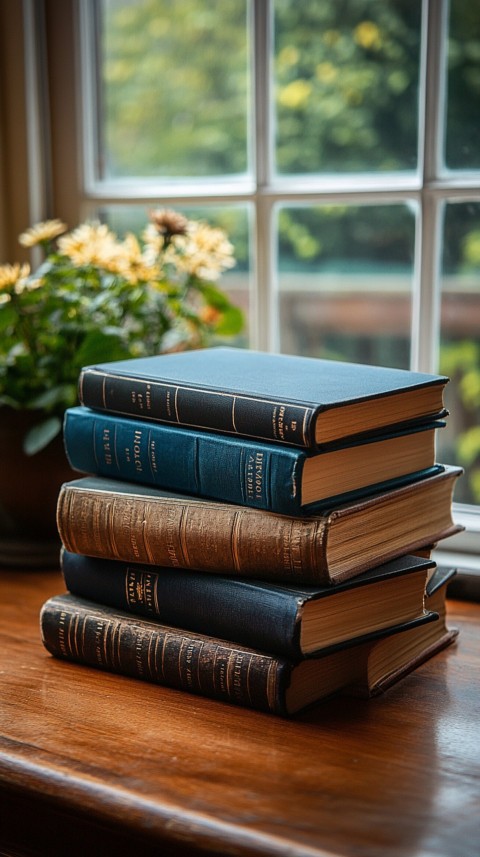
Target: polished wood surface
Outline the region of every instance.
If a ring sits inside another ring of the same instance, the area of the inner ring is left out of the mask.
[[[0,570],[0,855],[85,854],[188,854],[374,857],[476,857],[480,852],[480,606],[472,603],[449,602],[449,624],[460,628],[459,641],[372,702],[337,697],[290,721],[54,660],[41,645],[37,619],[42,602],[65,589],[59,572],[25,572]]]

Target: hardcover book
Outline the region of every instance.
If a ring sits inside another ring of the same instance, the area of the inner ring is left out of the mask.
[[[320,650],[357,638],[368,638],[380,630],[400,624],[423,614],[425,589],[428,577],[435,567],[433,562],[410,556],[399,558],[335,587],[304,587],[273,584],[263,581],[260,568],[258,580],[247,581],[222,575],[207,574],[180,569],[162,568],[99,559],[62,551],[62,569],[67,590],[88,600],[157,620],[164,624],[210,635],[269,652],[296,658],[313,655]]]
[[[386,689],[454,639],[455,634],[440,627],[439,633],[423,634],[423,624],[438,623],[437,613],[428,612],[396,629],[384,631],[385,637],[353,646],[341,647],[315,658],[296,660],[281,657],[212,637],[188,632],[85,600],[69,593],[51,598],[42,607],[40,617],[42,640],[47,650],[56,657],[235,704],[281,715],[292,715],[337,692],[373,697]]]
[[[82,404],[93,408],[142,418],[309,448],[365,433],[427,421],[445,414],[443,393],[448,377],[403,370],[297,356],[274,354],[238,348],[217,347],[200,350],[118,361],[85,367],[79,377],[79,397]]]
[[[349,445],[312,454],[302,450],[207,432],[99,413],[84,407],[67,409],[64,424],[64,440],[67,457],[74,470],[148,484],[167,489],[290,515],[300,515],[317,509],[334,498],[338,502],[370,493],[435,470],[435,430],[442,422],[408,429],[404,432],[361,440]]]
[[[461,468],[445,467],[440,473],[365,499],[343,504],[311,517],[291,517],[169,492],[141,485],[98,477],[86,477],[66,483],[60,489],[57,507],[57,523],[61,540],[69,552],[151,565],[190,569],[247,578],[258,578],[260,569],[263,579],[297,583],[328,584],[351,578],[373,567],[403,554],[426,548],[462,529],[452,519],[452,493]]]

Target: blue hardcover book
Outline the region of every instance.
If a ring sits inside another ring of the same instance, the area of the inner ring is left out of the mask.
[[[64,438],[66,453],[72,468],[81,472],[116,478],[203,497],[290,515],[299,515],[321,509],[325,503],[341,502],[398,485],[422,475],[429,475],[439,470],[435,465],[435,430],[442,422],[408,429],[401,433],[365,438],[349,445],[314,453],[295,448],[151,422],[99,412],[80,406],[66,410],[64,426]]]
[[[66,588],[77,596],[177,627],[293,658],[307,657],[348,642],[358,643],[373,639],[381,631],[423,616],[425,588],[435,569],[434,561],[411,556],[405,556],[379,566],[335,587],[284,585],[262,580],[262,568],[258,569],[259,580],[242,580],[237,577],[102,559],[63,551],[60,557]]]
[[[134,416],[146,419],[254,438],[304,448],[314,448],[346,438],[444,417],[443,393],[448,377],[398,369],[224,347],[214,348],[119,361],[84,367],[79,378],[79,395],[81,404],[100,410]]]

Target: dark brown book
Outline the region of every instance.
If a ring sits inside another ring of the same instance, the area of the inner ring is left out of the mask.
[[[66,594],[53,597],[43,605],[40,618],[42,640],[48,651],[56,657],[235,704],[281,715],[291,715],[337,692],[374,696],[397,681],[434,653],[454,639],[454,632],[448,632],[442,622],[438,633],[425,634],[425,626],[438,624],[437,613],[429,612],[373,642],[339,648],[317,658],[295,661],[237,645],[227,641],[163,625]]]
[[[57,520],[60,536],[66,549],[73,553],[167,567],[178,567],[248,578],[323,585],[349,579],[391,559],[426,547],[460,530],[452,518],[452,493],[461,468],[445,467],[439,474],[360,500],[338,506],[320,515],[298,518],[190,496],[176,494],[144,486],[97,477],[87,477],[64,484],[59,494]]]

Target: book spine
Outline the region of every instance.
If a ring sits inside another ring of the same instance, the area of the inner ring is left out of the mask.
[[[64,426],[64,440],[67,456],[72,467],[79,471],[151,485],[166,489],[291,515],[301,514],[301,477],[305,453],[272,445],[152,423],[100,414],[88,409],[75,408],[67,411]]]
[[[285,401],[276,401],[165,382],[110,374],[93,368],[88,368],[81,371],[79,382],[79,399],[82,404],[94,409],[135,416],[146,419],[245,436],[305,448],[313,447],[316,443],[312,436],[315,412],[314,408]]]
[[[174,569],[143,566],[126,562],[111,561],[63,551],[61,559],[62,570],[67,590],[80,597],[190,631],[230,640],[242,645],[292,658],[300,658],[298,597],[280,589],[267,588],[229,577]],[[263,620],[258,622],[259,612]]]
[[[290,518],[235,506],[158,496],[153,497],[109,491],[97,491],[65,483],[60,491],[57,507],[57,525],[63,543],[70,552],[146,564],[189,569],[247,577],[292,582],[330,583],[325,553],[328,524],[325,518]]]
[[[283,693],[289,671],[288,662],[270,656],[239,648],[205,637],[189,635],[179,630],[133,618],[125,614],[116,613],[68,596],[49,599],[43,606],[40,618],[42,638],[46,649],[56,657],[220,700],[272,713],[284,714]]]

